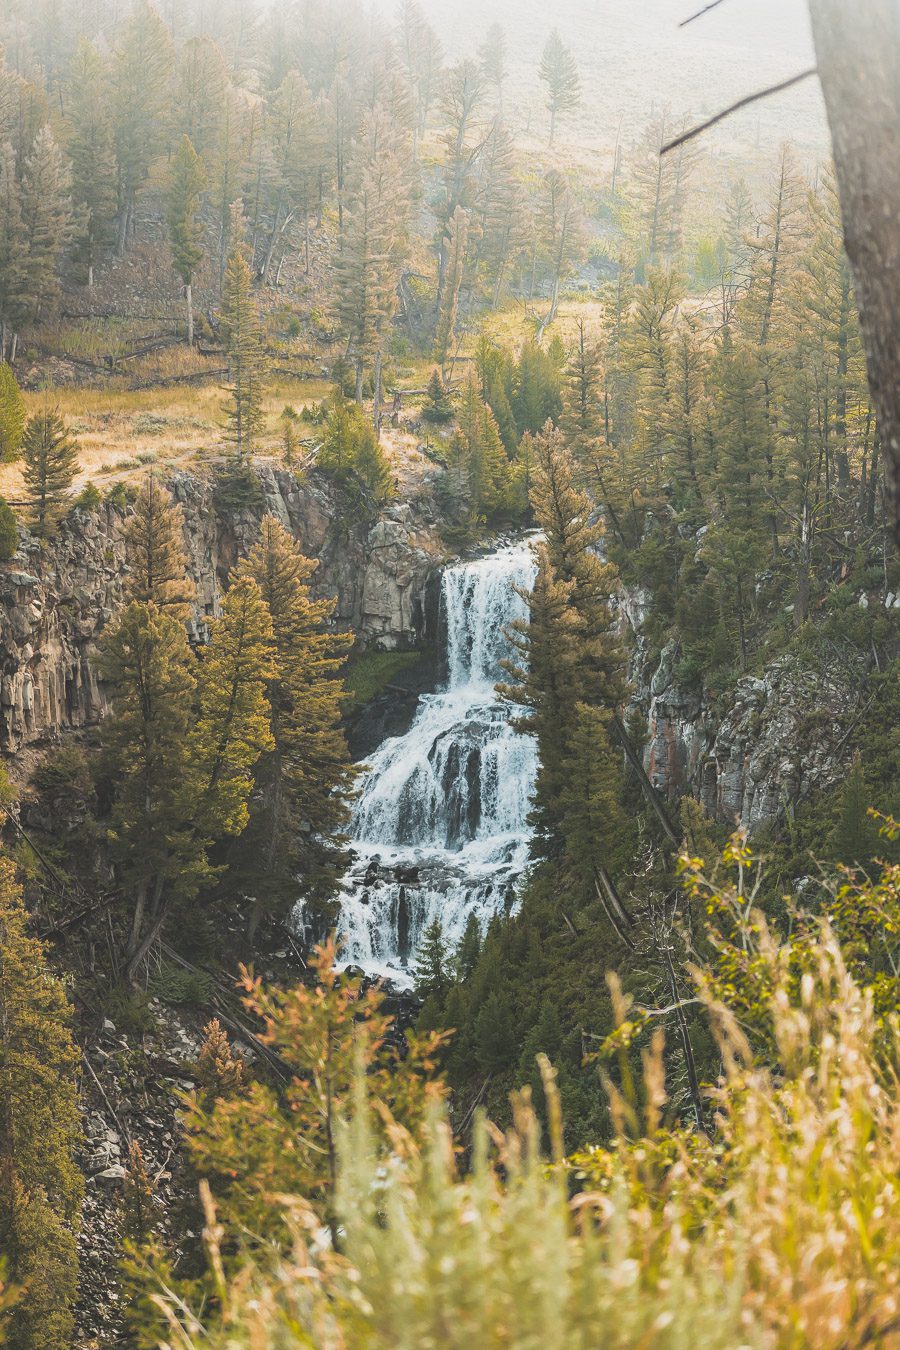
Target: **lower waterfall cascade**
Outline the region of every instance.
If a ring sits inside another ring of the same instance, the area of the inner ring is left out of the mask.
[[[512,621],[527,617],[527,604],[516,588],[531,589],[537,568],[528,540],[505,545],[487,556],[447,566],[442,573],[441,605],[446,634],[448,679],[443,691],[421,697],[409,731],[385,741],[367,761],[349,827],[352,861],[343,881],[338,931],[343,961],[404,986],[413,982],[417,949],[430,923],[439,918],[449,951],[456,947],[473,912],[483,931],[490,919],[515,904],[518,883],[527,865],[530,837],[527,821],[538,763],[534,739],[513,729],[514,710],[499,699],[493,686],[502,675],[500,661],[514,653],[505,631]]]

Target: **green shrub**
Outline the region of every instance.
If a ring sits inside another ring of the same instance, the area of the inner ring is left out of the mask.
[[[92,512],[103,502],[103,496],[94,483],[88,482],[75,499],[74,507],[85,512]]]
[[[0,561],[6,561],[12,558],[17,551],[18,543],[18,527],[16,517],[12,509],[4,499],[0,497]]]
[[[208,1002],[213,990],[213,980],[211,976],[201,971],[194,972],[172,963],[164,963],[150,979],[149,988],[152,995],[169,1005],[178,1005],[201,1006]]]

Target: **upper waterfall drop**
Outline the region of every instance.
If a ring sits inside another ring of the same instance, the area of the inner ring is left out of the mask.
[[[369,759],[349,826],[353,861],[344,881],[339,929],[344,959],[371,973],[410,983],[420,942],[429,923],[439,917],[449,946],[457,945],[472,912],[484,928],[491,917],[514,904],[517,884],[527,863],[530,836],[527,821],[537,768],[535,741],[511,727],[512,710],[499,700],[493,687],[502,674],[499,662],[513,653],[505,631],[514,620],[527,617],[527,605],[517,589],[530,590],[537,568],[529,541],[519,541],[473,561],[451,565],[443,571],[441,601],[446,630],[448,679],[444,691],[422,697],[408,733],[385,741]]]

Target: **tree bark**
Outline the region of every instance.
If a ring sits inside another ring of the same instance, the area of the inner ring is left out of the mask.
[[[845,0],[808,0],[819,71],[830,126],[847,251],[853,274],[867,360],[869,381],[878,419],[887,489],[896,540],[900,544],[900,267],[900,156],[896,153],[900,126],[900,9],[895,0],[868,0],[862,5],[848,5]]]

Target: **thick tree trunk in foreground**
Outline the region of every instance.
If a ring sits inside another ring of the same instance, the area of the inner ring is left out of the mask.
[[[896,0],[809,0],[818,66],[831,132],[847,250],[854,277],[868,366],[868,374],[883,447],[885,473],[896,538],[900,545],[900,153],[900,6]]]

